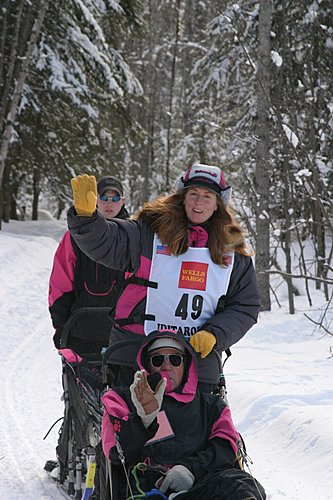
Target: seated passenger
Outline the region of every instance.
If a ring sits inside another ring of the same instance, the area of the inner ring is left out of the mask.
[[[135,373],[134,380],[129,389],[122,387],[109,390],[102,398],[105,409],[102,426],[102,442],[105,455],[116,468],[118,477],[123,473],[121,456],[127,470],[133,469],[139,481],[135,483],[132,474],[128,473],[133,495],[158,488],[157,495],[168,495],[170,499],[176,497],[180,500],[201,500],[205,498],[224,500],[266,499],[265,491],[258,481],[239,467],[241,439],[232,421],[229,408],[219,396],[197,391],[197,370],[194,350],[186,342],[183,336],[172,331],[154,331],[147,338],[138,355],[138,363],[140,370]],[[118,492],[119,498],[127,498],[125,474]]]

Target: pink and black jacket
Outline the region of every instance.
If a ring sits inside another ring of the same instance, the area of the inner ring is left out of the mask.
[[[141,370],[146,368],[145,354],[148,346],[155,339],[164,335],[173,336],[186,347],[187,359],[183,384],[177,391],[165,393],[161,410],[165,411],[175,436],[160,441],[148,443],[156,434],[158,427],[157,418],[146,430],[132,403],[129,389],[117,388],[109,390],[102,398],[105,409],[102,426],[102,443],[104,452],[113,464],[120,464],[115,438],[117,433],[128,467],[144,461],[152,465],[171,466],[177,464],[181,464],[187,467],[193,474],[197,481],[209,472],[229,468],[237,467],[236,455],[240,437],[233,424],[229,408],[220,397],[209,394],[204,394],[197,390],[197,370],[194,352],[182,336],[172,331],[166,332],[156,331],[149,335],[138,356],[138,365]]]
[[[149,221],[142,218],[138,220],[118,220],[106,221],[97,211],[90,217],[78,217],[73,206],[68,213],[68,226],[71,234],[79,247],[90,257],[106,266],[125,271],[131,275],[117,303],[115,318],[115,324],[112,328],[110,339],[111,343],[144,334],[145,305],[148,286],[156,286],[149,279],[153,250],[154,234]],[[219,298],[218,305],[215,313],[201,328],[213,333],[217,339],[216,350],[220,353],[226,350],[241,339],[252,326],[256,323],[261,302],[252,259],[243,255],[235,253],[234,264],[227,293]],[[208,235],[204,227],[193,225],[190,229],[190,245],[201,247],[206,246]],[[202,372],[199,359],[199,375],[200,381]],[[203,363],[207,366],[209,355]]]
[[[68,230],[63,237],[56,251],[49,283],[49,310],[54,328],[61,334],[61,331],[72,312],[85,307],[114,307],[118,296],[116,283],[124,281],[124,272],[110,268],[91,259],[79,248]],[[102,347],[108,346],[112,323],[107,313],[102,313],[85,315],[78,318],[77,322],[73,324],[69,339],[70,347],[79,353],[99,352]],[[117,217],[124,218],[130,216],[124,207]],[[55,341],[56,347],[60,347],[60,334]]]

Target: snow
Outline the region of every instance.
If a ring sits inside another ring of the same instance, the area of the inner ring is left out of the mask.
[[[295,174],[295,178],[299,184],[301,184],[303,183],[302,178],[304,178],[311,177],[312,175],[311,171],[309,169],[305,168],[300,170]]]
[[[274,500],[333,500],[333,462],[331,458],[333,446],[333,416],[332,356],[330,350],[333,339],[315,329],[304,313],[314,318],[319,318],[325,305],[322,293],[313,291],[314,305],[311,310],[304,295],[295,298],[297,314],[288,315],[286,299],[279,288],[281,308],[274,304],[271,312],[262,313],[257,324],[232,350],[232,355],[225,366],[229,402],[235,423],[246,442],[248,453],[252,460],[251,470],[266,488],[268,498]],[[53,329],[49,318],[47,301],[48,281],[57,244],[66,227],[65,221],[44,220],[23,222],[11,221],[0,233],[0,317],[2,344],[0,354],[1,398],[0,429],[0,498],[5,500],[56,499],[64,498],[55,484],[48,479],[42,468],[46,460],[54,459],[59,423],[51,431],[47,439],[42,440],[49,428],[63,413],[60,360],[52,342]]]
[[[282,126],[289,141],[295,148],[298,146],[299,140],[296,134],[290,129],[288,125],[284,124],[282,124]]]
[[[275,51],[271,51],[271,58],[273,63],[278,67],[279,67],[283,64],[283,60],[279,53]]]

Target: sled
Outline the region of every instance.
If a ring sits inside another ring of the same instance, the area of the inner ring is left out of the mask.
[[[70,328],[78,318],[85,314],[111,311],[111,308],[88,307],[77,310],[71,315],[62,332],[61,345],[62,377],[64,409],[64,414],[56,449],[57,461],[48,461],[45,465],[45,469],[65,494],[70,498],[85,500],[122,500],[118,495],[119,485],[126,481],[126,477],[130,472],[122,467],[112,464],[104,455],[101,445],[101,423],[104,410],[100,401],[101,396],[104,391],[119,384],[120,379],[115,374],[124,369],[133,375],[136,369],[136,362],[122,360],[135,359],[132,352],[138,352],[142,343],[146,340],[145,336],[138,336],[137,340],[129,339],[118,342],[98,353],[79,354],[70,349]],[[213,361],[210,371],[205,370],[200,374],[200,366],[198,372],[203,383],[214,386],[213,392],[221,397],[226,401],[226,387],[221,356],[214,350],[209,355]],[[155,498],[162,498],[161,494],[156,491]],[[154,499],[153,492],[150,498]]]
[[[47,461],[44,468],[49,475],[68,498],[72,498],[84,500],[92,499],[93,492],[95,488],[96,471],[101,453],[101,423],[103,411],[100,401],[101,393],[103,389],[102,364],[102,353],[77,353],[70,348],[70,331],[72,326],[78,318],[91,313],[107,313],[112,308],[100,307],[87,307],[75,311],[68,320],[62,332],[61,345],[59,352],[61,356],[64,411],[56,449],[57,461]]]

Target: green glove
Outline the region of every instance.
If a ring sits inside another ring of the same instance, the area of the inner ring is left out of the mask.
[[[213,334],[205,330],[201,330],[194,334],[190,339],[190,343],[194,350],[201,353],[201,357],[204,358],[211,352],[213,348],[216,343],[216,339]]]
[[[74,206],[78,215],[81,216],[90,217],[94,213],[96,209],[97,193],[96,177],[85,174],[84,175],[80,175],[75,178],[71,179],[71,184],[73,192]]]

